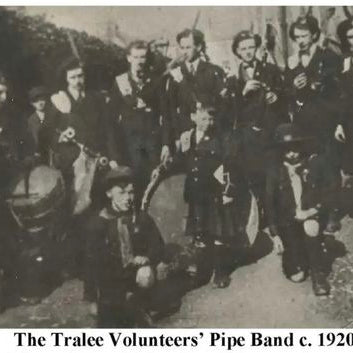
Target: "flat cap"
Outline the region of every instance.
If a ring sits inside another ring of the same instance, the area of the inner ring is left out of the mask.
[[[48,92],[46,88],[43,86],[37,86],[30,89],[30,90],[28,94],[30,102],[33,102],[41,98],[45,98],[48,96]]]

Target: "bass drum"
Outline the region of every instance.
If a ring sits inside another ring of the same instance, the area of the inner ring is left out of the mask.
[[[63,179],[61,173],[55,169],[44,165],[35,167],[28,176],[20,175],[14,183],[8,203],[12,214],[20,228],[30,233],[36,233],[41,231],[50,226],[57,218],[57,211],[64,209],[65,195],[65,189]]]
[[[32,297],[39,298],[49,294],[59,284],[61,268],[63,264],[62,255],[62,241],[65,236],[67,221],[67,212],[64,182],[61,174],[58,170],[44,165],[40,165],[31,170],[29,175],[19,175],[13,186],[8,203],[11,213],[17,224],[17,248],[16,261],[18,289],[21,296],[30,298]]]
[[[152,197],[149,207],[149,212],[155,221],[166,243],[172,243],[184,246],[190,244],[190,239],[184,236],[188,212],[188,206],[184,200],[184,185],[186,176],[183,174],[179,174],[168,177],[161,182]],[[238,192],[234,202],[224,207],[224,231],[231,241],[235,241],[242,247],[250,247],[254,244],[259,231],[259,210],[256,198],[249,189],[245,188]]]
[[[184,185],[186,176],[183,174],[177,174],[179,175],[174,175],[162,180],[152,197],[149,207],[149,213],[155,221],[164,239],[165,243],[171,243],[178,244],[182,246],[186,245],[187,241],[186,237],[184,235],[188,210],[188,206],[184,200]]]

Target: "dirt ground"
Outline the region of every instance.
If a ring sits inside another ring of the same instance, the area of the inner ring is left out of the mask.
[[[330,277],[332,288],[331,296],[318,298],[313,295],[310,280],[300,284],[294,284],[285,279],[281,271],[280,257],[271,251],[271,242],[265,235],[259,244],[255,244],[259,249],[251,264],[244,265],[233,272],[230,286],[225,289],[213,289],[210,284],[188,293],[182,300],[182,304],[178,312],[157,322],[158,327],[179,327],[188,328],[211,327],[247,328],[252,327],[275,328],[318,328],[353,327],[353,241],[351,235],[353,231],[353,219],[346,217],[342,222],[343,226],[341,231],[331,241],[332,246],[340,248],[341,256],[345,246],[346,254],[335,259]],[[37,305],[16,307],[5,311],[0,317],[0,327],[94,327],[95,323],[94,317],[90,312],[90,307],[89,303],[82,301],[83,286],[80,280],[71,280],[66,282],[59,288]]]

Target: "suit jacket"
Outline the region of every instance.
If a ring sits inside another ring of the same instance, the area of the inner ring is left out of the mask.
[[[169,137],[170,143],[183,132],[188,130],[194,126],[190,117],[193,105],[195,104],[195,100],[199,100],[203,102],[214,104],[218,110],[218,115],[220,121],[224,116],[222,109],[222,103],[223,99],[221,94],[225,86],[224,73],[221,68],[204,60],[200,60],[195,74],[193,76],[188,70],[185,63],[173,70],[167,84],[168,104],[168,113],[163,125],[164,135]]]
[[[107,139],[109,128],[105,99],[101,93],[89,91],[85,92],[85,97],[76,101],[67,90],[64,94],[66,98],[65,105],[69,105],[65,110],[58,106],[60,104],[53,104],[56,109],[56,114],[55,118],[57,122],[58,129],[62,131],[71,125],[75,130],[75,139],[79,142],[85,145],[96,153],[100,153],[107,156],[112,159],[108,152],[114,148],[108,148],[107,144],[113,142]],[[62,143],[58,144],[58,140],[59,134],[56,134],[55,147],[59,157],[59,166],[64,169],[70,168],[78,156],[80,151],[76,145],[69,143]]]
[[[109,121],[110,127],[108,139],[114,142],[108,145],[116,150],[110,150],[110,154],[115,155],[115,159],[119,160],[125,164],[130,164],[131,157],[128,152],[131,145],[151,145],[160,146],[161,132],[161,102],[162,98],[161,93],[161,89],[162,79],[147,73],[142,80],[142,84],[138,85],[132,78],[130,72],[125,73],[116,77],[114,85],[111,92],[111,99],[109,107]]]
[[[278,67],[270,63],[263,63],[258,60],[255,60],[254,74],[252,79],[260,81],[264,87],[256,91],[249,92],[245,97],[242,93],[246,83],[250,79],[242,62],[239,67],[238,78],[233,77],[233,88],[235,92],[236,110],[233,115],[236,117],[236,127],[247,127],[256,126],[263,129],[270,134],[279,123],[284,122],[288,120],[285,110],[285,98],[283,90],[283,79]],[[265,95],[267,90],[274,92],[278,98],[276,102],[270,105],[265,102]]]
[[[27,129],[28,137],[31,141],[29,143],[34,153],[39,153],[47,164],[49,161],[49,152],[52,147],[53,141],[55,137],[56,131],[57,125],[56,127],[57,122],[53,113],[53,108],[45,108],[44,114],[45,118],[42,124],[36,112],[35,112],[28,118],[27,123]]]
[[[138,216],[134,224],[132,215],[121,215],[117,214],[109,207],[102,210],[89,221],[87,227],[88,251],[88,259],[96,273],[96,279],[105,286],[118,287],[123,284],[118,282],[122,280],[129,274],[130,266],[123,266],[123,254],[122,239],[117,226],[118,218],[122,216],[122,222],[127,226],[129,239],[131,243],[133,256],[147,256],[152,266],[158,264],[162,259],[164,248],[163,240],[159,231],[153,220],[148,214],[142,213]]]
[[[340,102],[339,106],[341,107],[341,118],[339,122],[344,125],[347,142],[353,143],[353,102],[352,98],[353,94],[353,72],[352,57],[348,56],[343,58],[340,69],[339,78],[340,82]]]
[[[320,47],[317,47],[307,67],[304,67],[297,54],[289,58],[288,62],[288,66],[285,72],[287,93],[290,104],[290,109],[293,114],[293,121],[300,125],[309,135],[316,136],[322,139],[332,138],[334,129],[338,122],[340,116],[339,111],[339,95],[338,75],[340,64],[340,59],[336,54],[328,49],[324,49]],[[297,89],[294,85],[294,78],[301,73],[306,73],[308,80],[307,86],[302,89]],[[296,103],[298,102],[304,103],[303,105]]]
[[[266,190],[266,207],[271,235],[279,235],[279,228],[295,222],[296,208],[297,208],[295,200],[294,192],[289,175],[288,171],[282,161],[277,161],[267,169]],[[325,204],[325,193],[331,193],[330,186],[325,178],[325,162],[320,156],[314,155],[306,160],[298,167],[296,172],[300,176],[302,187],[301,208],[304,210],[315,207],[319,204]]]
[[[202,137],[198,144],[196,141],[196,129],[192,129],[183,133],[180,138],[181,146],[181,151],[187,176],[185,182],[184,195],[186,202],[190,203],[195,202],[206,201],[215,197],[220,197],[222,193],[222,186],[220,183],[214,176],[215,171],[223,164],[224,152],[224,144],[221,138],[216,131],[212,131]]]

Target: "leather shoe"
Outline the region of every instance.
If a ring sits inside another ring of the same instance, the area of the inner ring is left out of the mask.
[[[311,275],[314,294],[317,296],[325,296],[329,295],[330,291],[330,286],[328,282],[327,278],[325,274],[321,272],[315,272],[313,271]]]

